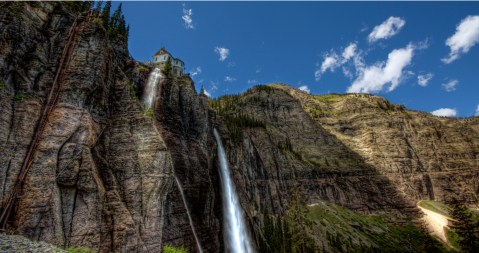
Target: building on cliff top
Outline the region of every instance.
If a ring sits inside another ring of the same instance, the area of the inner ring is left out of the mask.
[[[163,47],[157,51],[153,57],[153,61],[158,67],[162,68],[167,61],[170,61],[172,65],[173,73],[174,75],[179,77],[184,75],[184,62],[178,58],[175,58]]]

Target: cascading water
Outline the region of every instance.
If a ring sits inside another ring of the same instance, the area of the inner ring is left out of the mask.
[[[243,215],[234,184],[231,178],[225,153],[220,137],[215,128],[214,131],[214,135],[217,143],[221,172],[220,177],[223,193],[223,212],[225,225],[224,232],[226,251],[236,253],[248,253],[253,252],[250,239],[244,221]]]
[[[153,102],[156,96],[157,86],[163,76],[160,69],[159,68],[155,68],[150,74],[145,89],[142,101],[143,106],[147,109],[151,108],[153,106]]]
[[[194,224],[191,217],[189,208],[187,204],[186,199],[184,195],[183,188],[179,180],[175,174],[175,179],[179,190],[185,207],[187,214],[189,220],[190,226],[192,230],[194,238],[195,238],[199,253],[202,253],[203,251],[203,250],[198,239],[198,237],[195,229]]]

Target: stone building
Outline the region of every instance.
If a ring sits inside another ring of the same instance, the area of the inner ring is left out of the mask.
[[[153,57],[153,62],[159,66],[157,67],[163,68],[164,64],[168,61],[170,61],[171,62],[173,71],[172,71],[174,75],[179,77],[183,75],[184,73],[184,62],[178,58],[174,58],[163,46],[161,49],[157,51]]]

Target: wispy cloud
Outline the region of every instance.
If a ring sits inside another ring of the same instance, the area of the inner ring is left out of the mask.
[[[214,52],[215,52],[220,56],[219,61],[225,61],[228,57],[230,53],[229,49],[228,48],[220,47],[216,46],[218,47],[215,47]]]
[[[455,117],[457,115],[457,111],[456,109],[446,108],[440,108],[440,109],[433,111],[430,113],[436,116],[447,117]]]
[[[343,59],[343,63],[354,57],[356,55],[357,45],[356,43],[350,43],[344,50],[342,54]]]
[[[383,39],[387,39],[397,34],[402,28],[405,24],[405,20],[402,19],[398,17],[393,17],[391,16],[385,21],[381,24],[375,27],[369,35],[367,40],[371,43]]]
[[[425,87],[427,86],[429,82],[433,77],[434,75],[432,73],[428,73],[426,74],[421,74],[417,76],[418,82],[419,85]]]
[[[187,9],[185,4],[183,4],[183,12],[182,19],[184,22],[185,28],[190,29],[194,29],[193,18],[192,20],[193,13],[192,9]]]
[[[204,94],[209,97],[211,97],[211,95],[205,88],[204,90]]]
[[[236,78],[229,76],[225,76],[224,81],[227,82],[231,82],[236,81]]]
[[[479,116],[479,103],[476,109],[475,116]]]
[[[247,80],[247,83],[250,84],[257,84],[258,83],[257,80],[253,80],[255,79],[251,80]]]
[[[347,92],[377,92],[381,91],[388,86],[388,91],[394,90],[400,83],[403,78],[403,70],[410,64],[414,54],[415,46],[410,43],[407,47],[393,50],[389,54],[386,62],[382,61],[369,66],[361,66],[363,63],[359,60],[356,64],[359,74],[357,78],[347,90]]]
[[[350,43],[339,56],[333,49],[331,53],[326,53],[322,62],[315,71],[314,76],[315,74],[315,81],[319,81],[324,73],[329,70],[329,71],[334,72],[336,68],[337,68],[348,62],[349,60],[354,58],[358,54],[357,49],[357,43]],[[343,68],[343,72],[345,75],[350,74],[348,69]]]
[[[457,80],[450,80],[447,82],[442,84],[442,87],[445,91],[450,92],[455,91],[456,89],[457,84],[458,86],[459,81]]]
[[[479,16],[468,16],[460,22],[460,23],[456,28],[455,34],[448,38],[445,43],[450,48],[450,52],[448,56],[442,59],[441,59],[444,63],[448,64],[458,59],[462,54],[466,53],[475,45],[479,42]]]
[[[197,67],[190,71],[190,75],[193,77],[197,75],[202,73],[202,70],[200,66]]]
[[[298,89],[307,93],[310,93],[310,88],[309,90],[308,86],[304,85],[302,87],[301,85]]]

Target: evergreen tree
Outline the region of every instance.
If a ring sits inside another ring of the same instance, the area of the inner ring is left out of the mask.
[[[95,8],[96,15],[100,15],[102,9],[103,1],[104,0],[101,0],[97,1]]]
[[[122,11],[122,4],[120,3],[118,7],[113,14],[110,19],[109,26],[109,31],[112,33],[116,33],[117,29],[118,27],[119,29],[119,24]],[[112,34],[115,35],[117,34]]]
[[[168,59],[165,64],[162,70],[162,72],[165,76],[166,77],[171,77],[172,72],[173,70],[172,66],[171,61],[172,60]]]
[[[111,0],[107,1],[101,13],[100,18],[102,20],[104,28],[106,29],[110,28],[109,27],[110,14],[111,8]]]
[[[308,211],[306,205],[306,203],[302,195],[298,190],[292,192],[292,199],[288,210],[286,216],[286,221],[291,237],[291,246],[290,251],[291,253],[310,252],[316,252],[318,251],[317,247],[312,239],[307,233],[308,230],[312,228],[313,222],[307,216]]]
[[[466,252],[479,252],[479,221],[473,219],[473,216],[471,212],[467,207],[467,206],[457,200],[453,200],[452,209],[451,215],[453,219],[451,228],[454,230],[459,237],[459,242],[463,251]]]

